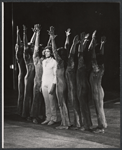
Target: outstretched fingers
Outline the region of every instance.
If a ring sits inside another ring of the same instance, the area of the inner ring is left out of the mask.
[[[105,43],[106,42],[106,38],[107,37],[103,36],[101,38],[101,43]]]
[[[54,30],[55,30],[53,26],[51,26],[49,31],[48,29],[47,31],[50,36],[50,38],[55,39],[56,36],[58,36],[54,34]]]
[[[71,29],[69,27],[66,32],[65,30],[66,36],[68,36],[72,33],[70,33]]]

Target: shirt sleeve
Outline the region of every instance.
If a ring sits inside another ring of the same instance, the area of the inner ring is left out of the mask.
[[[54,75],[53,84],[56,84],[56,73],[57,67],[57,63],[54,59],[54,64],[53,71]]]

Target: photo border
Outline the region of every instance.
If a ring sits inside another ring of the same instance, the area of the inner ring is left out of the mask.
[[[121,75],[122,67],[121,69],[122,63],[122,6],[121,4],[122,0],[93,0],[20,0],[22,1],[18,0],[2,0],[2,1],[0,0],[1,8],[2,8],[4,2],[89,2],[87,3],[92,2],[96,2],[101,3],[99,2],[115,3],[120,3],[120,100],[121,102],[122,94],[122,87],[121,83],[122,83]],[[1,22],[0,26],[1,30],[0,29],[1,35],[1,43],[0,41],[1,47],[1,54],[0,52],[1,63],[1,65],[2,63],[0,72],[1,80],[2,80],[1,83],[1,99],[0,103],[2,108],[1,109],[1,121],[2,127],[1,131],[2,137],[1,135],[2,139],[1,137],[2,141],[1,144],[1,148],[3,148],[3,142],[4,142],[3,140],[4,136],[3,131],[4,133],[4,50],[3,52],[4,46],[4,16],[3,12],[4,10],[2,9],[0,10],[1,14],[0,12],[1,18]],[[121,111],[122,107],[120,102],[120,134],[121,132],[121,121],[122,123]],[[120,148],[116,148],[119,149],[121,149],[122,148],[121,144],[122,146],[121,137],[121,133],[120,135]],[[48,149],[52,149],[54,148],[50,148]],[[61,148],[59,149],[63,149],[65,148]],[[76,149],[78,148],[74,148],[72,149]],[[95,149],[99,149],[101,148],[97,148]],[[72,148],[67,148],[70,149]],[[24,149],[23,147],[22,149]],[[43,149],[42,147],[41,149]],[[57,149],[56,147],[55,149]],[[113,147],[112,149],[114,149]]]

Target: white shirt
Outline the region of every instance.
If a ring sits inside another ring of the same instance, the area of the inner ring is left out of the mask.
[[[53,83],[56,84],[56,74],[57,62],[54,60],[56,59],[54,59],[52,57],[44,59],[42,63],[43,71],[42,79],[42,83],[48,85]]]

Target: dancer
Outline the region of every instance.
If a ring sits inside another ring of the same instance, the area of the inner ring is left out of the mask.
[[[74,129],[77,129],[81,127],[81,121],[80,110],[79,103],[77,97],[77,92],[76,79],[76,75],[75,64],[74,60],[76,47],[79,42],[79,38],[78,35],[76,35],[73,40],[73,41],[70,51],[68,58],[66,73],[66,76],[68,88],[68,98],[71,103],[72,107],[73,107],[74,115],[73,127],[70,128]]]
[[[68,129],[70,127],[70,123],[68,110],[66,104],[67,98],[66,100],[67,96],[67,89],[66,84],[65,73],[64,64],[64,60],[62,60],[58,53],[56,46],[55,39],[56,35],[54,35],[54,27],[51,26],[50,29],[49,33],[52,43],[52,47],[53,53],[57,63],[56,78],[56,93],[58,101],[58,105],[60,110],[61,118],[61,125],[55,128],[58,129]]]
[[[78,61],[77,76],[76,75],[77,81],[77,96],[79,101],[80,107],[80,111],[82,115],[80,116],[82,116],[81,123],[82,126],[81,126],[80,130],[84,131],[85,130],[90,130],[90,129],[92,126],[91,116],[90,112],[89,103],[89,92],[90,88],[88,78],[87,69],[85,64],[84,61],[83,53],[86,47],[87,41],[88,41],[87,39],[89,35],[90,34],[86,34],[86,36],[84,32],[80,34],[80,38],[81,38],[80,44],[78,48]]]
[[[26,34],[27,30],[26,28],[23,24],[23,37],[24,49],[24,53],[23,55],[26,66],[26,68],[27,72],[24,81],[25,79],[25,87],[24,96],[23,107],[23,111],[22,115],[25,119],[26,117],[29,122],[31,120],[30,116],[30,112],[33,98],[33,87],[34,83],[35,69],[32,56],[33,56],[33,50],[34,46],[35,36],[32,36],[33,37],[31,41],[33,41],[29,44],[31,45],[28,45],[27,34],[26,36],[27,32]],[[33,34],[35,35],[35,33]]]
[[[45,105],[46,117],[45,121],[40,124],[43,124],[52,125],[57,122],[58,117],[57,119],[56,101],[55,87],[56,85],[56,72],[57,64],[55,60],[52,56],[52,47],[50,46],[46,46],[43,52],[44,52],[45,58],[42,63],[43,70],[42,81],[42,92],[44,97]],[[50,39],[49,40],[50,42]]]
[[[95,33],[97,32],[94,32],[92,36],[92,40],[90,44],[89,49],[92,49],[92,71],[90,75],[90,80],[92,92],[92,98],[94,102],[97,116],[98,123],[98,127],[93,131],[96,133],[104,133],[105,130],[103,129],[107,128],[107,124],[104,111],[103,104],[104,92],[101,84],[103,73],[104,75],[104,65],[103,63],[99,65],[96,58],[95,48],[97,44],[96,45]],[[104,53],[104,49],[105,39],[103,36],[101,39],[101,42],[100,53],[102,57]]]
[[[20,116],[22,115],[23,102],[24,96],[24,78],[26,71],[25,65],[23,57],[23,44],[20,37],[18,25],[17,27],[17,36],[15,48],[16,58],[18,65],[19,70],[18,79],[18,96],[17,107],[17,111]]]
[[[40,26],[41,25],[37,24],[33,26],[35,27],[34,28],[33,30],[35,38],[35,43],[33,56],[33,60],[35,68],[35,75],[34,82],[33,95],[33,99],[30,115],[33,119],[33,123],[37,123],[36,124],[41,122],[45,117],[45,110],[44,99],[42,93],[41,91],[40,93],[40,89],[42,81],[42,75],[43,71],[42,66],[42,62],[43,58],[41,57],[40,57],[39,53],[40,49],[41,51],[39,42],[40,40]]]

